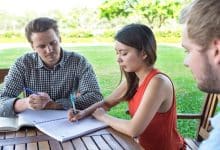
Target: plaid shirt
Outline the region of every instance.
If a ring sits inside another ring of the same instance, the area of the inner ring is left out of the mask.
[[[58,103],[63,105],[65,109],[71,108],[72,105],[69,99],[70,94],[74,92],[79,92],[80,96],[76,98],[75,104],[77,109],[84,109],[97,102],[102,100],[102,97],[95,74],[91,65],[87,61],[84,57],[76,53],[62,50],[62,57],[60,62],[52,69],[48,69],[43,63],[38,54],[34,52],[26,54],[16,60],[15,64],[11,67],[9,72],[4,81],[4,85],[0,93],[0,116],[14,116],[15,114],[13,107],[15,101],[23,90],[24,87],[27,87],[37,92],[46,92],[50,96],[52,100]]]

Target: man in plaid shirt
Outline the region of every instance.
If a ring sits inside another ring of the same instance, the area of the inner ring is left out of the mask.
[[[32,109],[36,110],[43,109],[68,109],[72,107],[71,101],[69,99],[70,94],[76,94],[75,104],[77,109],[84,109],[97,102],[102,100],[102,98],[96,77],[92,67],[84,57],[74,52],[68,52],[61,48],[60,44],[61,40],[56,20],[44,17],[40,18],[37,18],[28,23],[25,29],[26,37],[30,43],[34,51],[34,52],[25,54],[25,55],[17,59],[15,63],[11,67],[8,74],[5,79],[3,88],[0,93],[0,116],[14,116],[18,113],[28,109]],[[33,90],[33,93],[27,92],[25,98],[20,98],[18,97],[25,87]]]

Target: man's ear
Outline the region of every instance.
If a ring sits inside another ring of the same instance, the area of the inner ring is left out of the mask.
[[[34,51],[35,51],[33,44],[32,42],[31,45],[31,46]]]
[[[220,64],[220,39],[216,39],[214,40],[215,52],[214,56],[215,58],[214,57],[215,63]]]

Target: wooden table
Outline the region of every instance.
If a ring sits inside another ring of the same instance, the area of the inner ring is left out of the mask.
[[[110,128],[103,129],[84,136],[67,141],[62,143],[46,135],[35,128],[30,128],[26,127],[16,132],[14,132],[0,133],[0,150],[10,149],[17,150],[99,150],[97,149],[106,150],[138,150],[141,148],[140,147],[133,139]]]

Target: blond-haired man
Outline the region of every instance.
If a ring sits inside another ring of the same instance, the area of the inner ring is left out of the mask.
[[[195,0],[187,7],[182,11],[180,19],[182,24],[184,23],[183,35],[182,40],[182,45],[186,50],[187,54],[184,61],[185,66],[189,68],[192,72],[197,83],[199,89],[206,92],[216,93],[220,93],[220,16],[220,0]],[[220,117],[217,115],[212,122],[214,129],[211,133],[209,138],[201,144],[200,149],[219,149],[220,141],[219,139],[220,135]],[[216,122],[218,124],[216,127]]]

